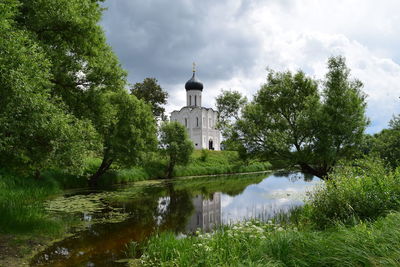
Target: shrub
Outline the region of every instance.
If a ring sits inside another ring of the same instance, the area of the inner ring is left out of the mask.
[[[337,222],[348,224],[353,224],[361,220],[372,220],[393,210],[399,210],[400,206],[400,172],[388,173],[385,169],[384,165],[380,160],[374,159],[362,159],[356,161],[349,165],[344,165],[335,168],[334,172],[330,176],[330,180],[327,181],[312,193],[308,204],[305,208],[305,213],[308,213],[309,218],[318,228],[324,228]]]
[[[202,149],[201,152],[200,160],[204,162],[206,162],[209,156],[209,154],[208,150],[204,149]]]

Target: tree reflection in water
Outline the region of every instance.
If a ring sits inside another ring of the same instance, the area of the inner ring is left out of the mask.
[[[223,221],[221,217],[224,208],[222,204],[226,198],[241,198],[246,195],[247,189],[267,180],[265,175],[258,176],[218,177],[211,177],[203,179],[179,180],[172,182],[166,182],[161,186],[149,186],[141,188],[140,194],[136,194],[118,201],[105,201],[109,208],[100,214],[85,214],[86,218],[100,216],[107,218],[110,209],[117,209],[126,215],[126,219],[120,222],[98,223],[91,226],[86,230],[78,232],[73,236],[56,243],[35,257],[32,261],[32,266],[119,266],[115,261],[125,257],[124,252],[127,244],[133,241],[141,243],[156,232],[165,231],[172,231],[176,233],[186,233],[195,231],[199,228],[207,232],[220,225]],[[276,176],[291,181],[297,180],[291,174],[286,177],[280,174]]]

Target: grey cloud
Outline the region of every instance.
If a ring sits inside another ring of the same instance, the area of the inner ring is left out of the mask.
[[[198,66],[200,79],[211,82],[215,80],[229,79],[239,69],[243,71],[250,69],[253,64],[261,45],[261,40],[251,35],[245,27],[239,27],[235,21],[240,19],[253,6],[255,1],[214,1],[210,0],[202,1],[190,1],[184,0],[174,1],[152,0],[141,1],[137,0],[120,0],[116,1],[106,1],[105,5],[108,9],[105,13],[102,23],[107,35],[108,41],[119,57],[124,67],[129,73],[130,82],[140,81],[147,77],[157,77],[161,83],[170,84],[184,83],[191,76],[191,63],[195,60]]]

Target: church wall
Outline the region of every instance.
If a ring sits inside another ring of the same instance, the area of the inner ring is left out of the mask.
[[[171,113],[171,121],[178,121],[187,128],[189,136],[195,145],[195,149],[209,149],[209,141],[212,140],[213,144],[214,150],[220,150],[220,132],[216,129],[217,117],[217,112],[211,109],[195,107],[197,108],[185,107],[179,111],[175,111]]]
[[[201,101],[202,93],[200,90],[189,90],[191,91],[187,91],[187,106],[194,106],[201,107],[202,105]]]

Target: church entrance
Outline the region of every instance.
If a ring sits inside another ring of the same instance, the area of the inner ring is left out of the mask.
[[[213,140],[210,139],[209,142],[209,150],[214,150],[213,144]]]

